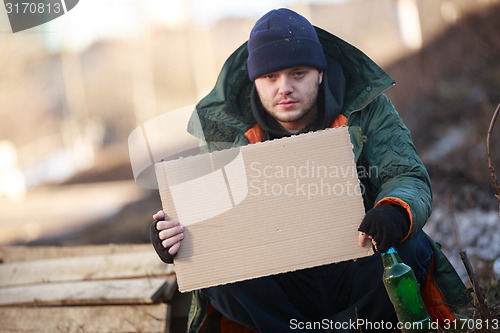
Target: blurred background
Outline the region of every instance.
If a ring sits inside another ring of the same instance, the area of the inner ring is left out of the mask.
[[[246,40],[255,20],[272,8],[289,7],[307,17],[310,21],[358,47],[396,79],[397,85],[387,92],[412,134],[419,153],[430,173],[434,190],[434,211],[425,229],[440,244],[466,281],[465,271],[458,255],[457,240],[451,221],[456,221],[459,237],[477,270],[487,279],[493,279],[493,261],[500,256],[500,239],[498,207],[486,159],[486,135],[491,118],[500,98],[500,0],[320,0],[300,1],[256,0],[252,1],[216,0],[81,0],[73,10],[49,23],[13,34],[4,6],[0,11],[0,245],[62,245],[149,242],[148,230],[152,214],[162,207],[157,191],[142,189],[135,184],[128,154],[127,139],[132,130],[151,118],[196,102],[210,91],[226,58]],[[492,157],[495,166],[500,169],[500,123],[492,133]]]

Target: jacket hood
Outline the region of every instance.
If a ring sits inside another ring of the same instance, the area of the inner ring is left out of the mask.
[[[233,142],[250,128],[255,125],[256,121],[251,110],[250,98],[253,84],[248,78],[247,63],[248,51],[246,41],[227,59],[220,73],[213,90],[197,104],[188,126],[188,131],[195,136],[208,142]],[[340,63],[345,79],[345,93],[341,113],[348,117],[351,112],[363,109],[378,96],[395,84],[394,79],[390,76],[360,50],[325,30],[315,27],[326,56],[328,65],[325,73],[329,78],[329,82],[334,82],[335,70]],[[338,94],[334,87],[330,87],[332,95]]]

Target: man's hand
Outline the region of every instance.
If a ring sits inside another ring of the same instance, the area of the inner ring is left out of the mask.
[[[163,211],[159,211],[152,216],[155,221],[151,224],[150,231],[150,237],[154,248],[161,260],[167,263],[172,263],[175,256],[180,248],[181,242],[184,236],[183,232],[184,228],[180,226],[178,222],[170,220],[165,220],[165,214]]]
[[[372,243],[372,244],[376,249],[376,243],[371,236],[370,236],[363,232],[359,231],[358,234],[358,244],[360,247],[364,247],[366,243],[367,240],[370,239]]]
[[[382,253],[386,252],[389,248],[400,243],[408,233],[410,228],[410,219],[406,209],[398,205],[384,205],[372,209],[367,212],[359,228],[358,245],[360,246],[364,246],[367,240],[370,238],[376,250]]]

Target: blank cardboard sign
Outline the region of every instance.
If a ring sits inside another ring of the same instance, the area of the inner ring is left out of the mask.
[[[373,253],[369,244],[364,249],[357,245],[358,227],[364,215],[362,194],[347,127],[341,127],[190,157],[156,164],[155,169],[164,210],[171,219],[179,221],[185,228],[185,235],[179,252],[174,261],[180,292],[188,291],[363,257]]]

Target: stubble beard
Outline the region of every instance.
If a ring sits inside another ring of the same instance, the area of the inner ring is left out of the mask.
[[[281,123],[289,123],[298,122],[310,115],[310,113],[315,111],[317,107],[317,101],[320,82],[319,84],[319,77],[312,88],[305,93],[303,98],[298,99],[294,97],[293,93],[286,98],[292,100],[300,102],[303,106],[301,109],[295,110],[280,110],[278,103],[285,99],[285,97],[277,101],[274,100],[272,101],[263,100],[260,93],[258,93],[261,103],[265,110],[276,120]]]

